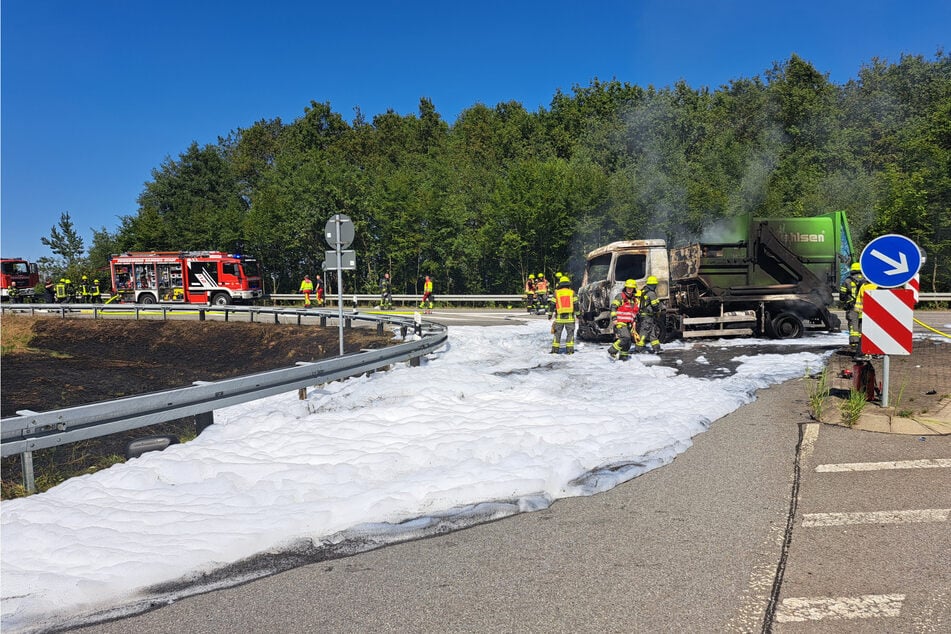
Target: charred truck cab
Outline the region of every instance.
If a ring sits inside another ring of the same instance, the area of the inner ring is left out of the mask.
[[[658,297],[667,301],[664,339],[737,335],[796,338],[809,328],[839,331],[839,320],[829,309],[854,257],[852,242],[844,212],[839,211],[808,218],[769,218],[737,217],[717,226],[718,239],[701,241],[668,251],[663,240],[639,240],[616,242],[597,249],[588,254],[585,274],[578,294],[582,313],[579,326],[579,337],[589,340],[609,340],[614,336],[610,323],[610,302],[626,280],[633,277],[641,287],[649,274],[658,278]]]

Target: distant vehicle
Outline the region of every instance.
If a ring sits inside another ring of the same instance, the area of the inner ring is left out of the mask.
[[[11,283],[16,284],[18,298],[32,301],[35,293],[35,286],[39,284],[38,265],[21,258],[0,258],[0,299],[5,301],[10,299],[9,291]]]
[[[610,321],[611,301],[628,279],[636,279],[640,289],[651,274],[658,278],[657,295],[668,303],[664,321],[665,339],[735,335],[799,338],[807,327],[839,331],[840,321],[829,309],[855,255],[844,211],[839,211],[813,217],[754,218],[750,215],[729,220],[722,227],[717,241],[702,241],[668,251],[664,240],[635,240],[614,242],[588,253],[584,278],[578,293],[580,309],[579,338],[606,341],[614,338]]]
[[[248,301],[264,296],[258,261],[251,257],[214,251],[168,252],[151,251],[147,252],[129,252],[113,256],[110,261],[112,292],[120,301],[141,304],[169,303],[184,304],[207,304],[221,306]]]

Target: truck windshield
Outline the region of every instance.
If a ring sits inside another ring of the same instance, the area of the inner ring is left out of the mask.
[[[608,253],[589,260],[587,266],[587,283],[601,282],[607,278],[610,268],[611,258],[611,254]]]
[[[245,276],[249,278],[258,277],[260,276],[259,268],[257,260],[242,260],[242,266]]]
[[[4,262],[2,265],[2,272],[5,274],[29,274],[29,269],[26,262]]]

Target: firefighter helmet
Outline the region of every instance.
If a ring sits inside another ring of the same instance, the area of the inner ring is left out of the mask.
[[[82,275],[82,280],[86,280],[89,278],[85,275]]]
[[[559,283],[566,283],[564,284],[570,283],[570,279],[569,277],[565,275],[561,275],[559,278]]]
[[[648,277],[646,281],[646,285],[657,285],[658,283],[658,279],[654,276],[653,275]]]
[[[860,272],[861,270],[861,264],[858,262],[856,262],[851,264],[850,269],[851,272]]]
[[[543,273],[539,273],[537,276],[538,279],[541,279],[545,277],[545,274]]]
[[[529,280],[534,280],[535,278],[534,274],[529,274],[528,277]]]
[[[636,280],[632,279],[628,279],[625,283],[625,287],[628,288],[636,288]]]

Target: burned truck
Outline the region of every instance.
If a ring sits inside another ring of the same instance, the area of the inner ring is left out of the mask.
[[[658,278],[657,294],[666,304],[663,339],[732,336],[762,336],[774,338],[799,338],[807,328],[838,332],[841,322],[829,310],[853,258],[853,246],[844,211],[839,211],[813,217],[755,218],[750,215],[727,220],[716,227],[716,238],[712,231],[701,241],[668,250],[664,240],[634,240],[614,242],[594,250],[587,255],[585,273],[578,294],[580,308],[579,337],[591,341],[610,341],[615,336],[610,321],[611,301],[628,279],[634,279],[642,289],[648,275]]]

